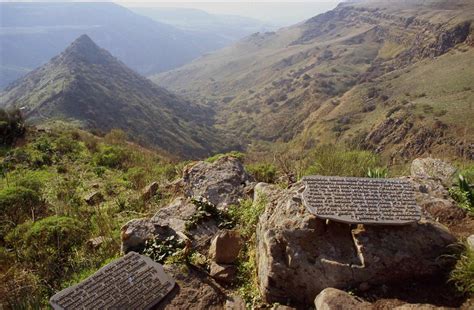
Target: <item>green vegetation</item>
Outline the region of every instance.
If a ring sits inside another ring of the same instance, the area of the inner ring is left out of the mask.
[[[153,180],[163,184],[174,179],[177,172],[174,164],[158,154],[128,143],[120,131],[115,131],[103,138],[58,123],[40,131],[32,128],[25,137],[25,142],[18,146],[13,145],[0,155],[1,176],[0,181],[0,219],[2,223],[0,230],[0,265],[1,275],[0,303],[12,308],[44,308],[49,297],[58,290],[73,284],[91,274],[120,253],[120,227],[132,218],[150,216],[166,202],[166,193],[156,196],[146,202],[141,199],[142,188]],[[86,203],[85,197],[94,192],[100,193],[105,199],[92,207]],[[102,241],[95,247],[87,240],[100,237]]]
[[[372,171],[380,166],[380,159],[374,154],[368,151],[348,150],[332,145],[324,145],[316,148],[312,156],[313,162],[307,169],[304,174],[308,175],[345,176],[364,177],[370,169]]]
[[[146,241],[145,247],[141,254],[148,256],[155,261],[164,264],[166,260],[172,256],[178,256],[185,246],[184,241],[178,239],[174,236],[170,236],[162,240],[155,239],[150,241]]]
[[[452,198],[457,202],[459,207],[468,211],[469,212],[474,214],[474,191],[472,187],[471,189],[472,179],[467,178],[461,174],[458,177],[458,182],[457,186],[450,188],[449,192]]]
[[[24,120],[21,114],[21,111],[17,109],[11,110],[0,109],[0,146],[7,146],[12,144],[18,139],[24,135],[26,131]]]
[[[246,169],[248,173],[249,173],[254,177],[257,182],[274,183],[276,183],[277,171],[277,169],[275,165],[270,163],[254,163],[256,164],[252,164],[246,165]]]
[[[260,293],[258,287],[257,269],[256,252],[255,253],[256,245],[256,228],[260,215],[264,212],[267,202],[266,197],[262,197],[257,201],[245,200],[241,202],[239,206],[230,207],[229,213],[235,220],[237,224],[236,228],[240,233],[243,239],[245,240],[243,249],[239,255],[238,264],[237,289],[239,293],[244,299],[250,308],[260,300]]]
[[[213,156],[206,159],[205,161],[211,163],[213,163],[222,158],[229,156],[233,157],[240,160],[243,160],[245,156],[245,154],[237,151],[232,151],[232,152],[221,154],[217,154]]]
[[[226,228],[232,228],[235,224],[233,220],[228,216],[227,212],[218,210],[215,206],[206,199],[202,197],[196,197],[191,200],[196,207],[196,211],[186,222],[186,231],[189,231],[195,228],[200,222],[208,220],[213,219],[217,222],[218,227],[223,229]]]
[[[455,267],[451,274],[450,280],[454,282],[456,286],[459,291],[466,294],[473,295],[474,293],[474,250],[466,246],[464,251],[457,262]]]

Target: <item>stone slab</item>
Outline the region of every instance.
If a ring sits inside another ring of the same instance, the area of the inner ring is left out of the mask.
[[[309,212],[320,218],[351,224],[366,224],[399,225],[415,222],[421,219],[421,209],[416,205],[414,188],[408,181],[395,179],[358,178],[348,177],[309,176],[303,178],[305,189],[302,195],[303,201]]]
[[[175,284],[174,280],[164,272],[162,265],[155,262],[148,257],[132,252],[130,252],[121,258],[116,260],[102,268],[85,280],[78,284],[65,289],[57,293],[51,297],[50,302],[53,309],[150,309],[166,296],[173,288]]]

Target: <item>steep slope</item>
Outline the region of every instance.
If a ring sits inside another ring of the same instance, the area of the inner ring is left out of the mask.
[[[433,151],[445,153],[449,149],[456,156],[474,157],[474,125],[467,120],[474,118],[474,110],[469,105],[473,98],[474,77],[471,69],[474,37],[471,24],[474,18],[474,1],[421,0],[417,1],[362,1],[340,4],[336,9],[317,16],[304,23],[275,32],[253,35],[232,46],[203,57],[181,68],[156,76],[153,81],[216,108],[219,127],[240,136],[244,144],[254,141],[295,141],[304,145],[341,141],[376,150],[386,155],[407,158]],[[395,125],[383,132],[396,116],[409,123],[406,130],[398,133],[394,132]],[[384,137],[383,146],[379,140],[377,136]],[[391,139],[386,138],[388,133],[394,134]]]
[[[224,43],[216,40],[214,35],[199,33],[192,31],[187,31],[158,22],[144,16],[136,14],[129,10],[116,4],[105,3],[0,3],[0,39],[2,43],[0,47],[0,89],[29,71],[43,64],[66,48],[70,42],[82,34],[87,34],[97,43],[111,52],[128,66],[142,74],[146,75],[172,69],[192,60],[202,54],[222,47]]]
[[[23,108],[28,119],[34,122],[55,119],[65,119],[78,122],[85,127],[105,131],[115,128],[123,129],[136,141],[156,146],[171,153],[191,157],[205,156],[214,149],[217,140],[210,128],[211,111],[199,107],[181,99],[156,85],[128,68],[105,50],[100,48],[86,35],[82,35],[69,46],[66,50],[46,64],[9,86],[0,96],[0,106]]]

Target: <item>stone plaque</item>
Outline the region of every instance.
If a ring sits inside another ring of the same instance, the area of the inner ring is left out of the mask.
[[[389,225],[406,224],[418,221],[421,217],[421,212],[416,203],[414,189],[408,181],[393,179],[383,179],[340,177],[309,176],[303,178],[305,189],[302,196],[305,205],[309,212],[320,218],[353,224],[385,224]]]
[[[82,282],[57,293],[50,299],[51,306],[55,309],[149,309],[155,305],[167,295],[173,288],[175,284],[174,280],[164,272],[162,265],[155,262],[148,257],[130,251],[128,254],[102,268],[93,275]]]

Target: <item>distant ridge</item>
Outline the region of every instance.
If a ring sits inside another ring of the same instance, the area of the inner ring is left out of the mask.
[[[7,87],[0,97],[1,106],[24,108],[27,118],[33,122],[42,122],[54,119],[62,119],[80,122],[86,128],[108,131],[114,128],[124,129],[133,140],[163,149],[170,153],[186,157],[196,157],[205,156],[212,152],[218,140],[210,127],[211,111],[199,107],[174,95],[131,70],[105,50],[100,48],[86,35],[82,35],[60,54],[44,65]]]

